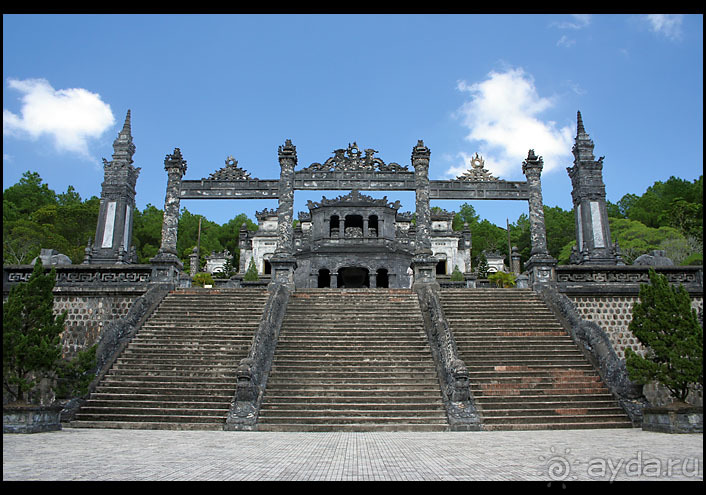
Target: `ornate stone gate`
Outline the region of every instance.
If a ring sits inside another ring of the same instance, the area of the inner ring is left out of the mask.
[[[334,155],[321,163],[313,163],[297,171],[297,149],[289,139],[277,150],[281,169],[279,179],[261,179],[253,177],[230,156],[224,167],[200,180],[182,180],[187,165],[178,148],[165,158],[165,168],[169,175],[166,198],[162,246],[154,261],[181,267],[176,255],[176,229],[180,199],[277,199],[278,234],[275,255],[269,260],[272,267],[273,279],[293,287],[293,271],[295,267],[292,220],[295,190],[415,191],[416,237],[413,263],[415,281],[425,283],[434,281],[437,260],[433,257],[430,244],[430,200],[528,200],[531,230],[532,248],[531,257],[526,266],[531,284],[554,283],[556,261],[548,254],[544,222],[541,186],[542,159],[531,149],[522,165],[527,181],[508,181],[495,178],[485,169],[483,159],[476,153],[468,171],[453,180],[430,180],[428,175],[431,152],[421,140],[412,148],[411,161],[412,170],[395,162],[387,163],[375,156],[377,150],[365,149],[362,153],[356,143],[334,151]]]

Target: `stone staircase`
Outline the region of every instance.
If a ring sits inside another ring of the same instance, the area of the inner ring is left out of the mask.
[[[609,428],[632,427],[630,420],[602,382],[599,376],[543,301],[529,289],[442,289],[441,298],[444,312],[455,338],[460,356],[468,367],[472,392],[481,411],[483,430],[571,429],[584,428]]]
[[[409,290],[389,289],[299,289],[290,297],[258,421],[258,431],[445,431],[448,425],[436,371],[423,327],[423,323],[416,294]]]
[[[170,292],[133,339],[83,407],[78,412],[71,426],[105,428],[222,430],[236,386],[236,370],[240,360],[247,356],[267,297],[266,290],[246,289],[187,289]]]

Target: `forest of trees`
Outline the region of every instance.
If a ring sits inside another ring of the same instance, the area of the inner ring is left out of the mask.
[[[618,241],[625,263],[630,264],[639,256],[655,249],[663,250],[678,265],[701,265],[703,256],[703,175],[692,182],[675,177],[656,182],[641,195],[628,193],[616,203],[608,202],[608,213],[613,241]],[[70,257],[73,263],[82,263],[87,240],[94,237],[100,202],[96,196],[83,200],[71,185],[65,193],[57,193],[44,183],[38,173],[27,171],[18,182],[3,191],[3,264],[27,264],[39,254],[41,248],[54,249]],[[241,213],[221,226],[182,207],[179,220],[177,248],[186,270],[189,265],[189,257],[197,243],[199,219],[201,223],[200,251],[202,268],[206,255],[226,249],[235,256],[233,266],[238,266],[238,242],[241,225],[245,223],[248,230],[256,230],[258,225]],[[479,217],[472,205],[464,203],[454,217],[453,228],[460,231],[467,222],[471,231],[474,263],[483,251],[508,254],[508,231]],[[562,264],[567,264],[576,238],[573,210],[544,206],[549,253]],[[156,254],[161,242],[162,210],[148,203],[144,210],[135,209],[133,235],[139,263],[146,263]],[[520,250],[522,264],[529,258],[530,246],[529,216],[523,213],[509,228],[510,242]]]

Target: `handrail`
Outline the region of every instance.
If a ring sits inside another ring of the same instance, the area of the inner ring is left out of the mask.
[[[284,284],[272,283],[268,289],[269,293],[264,309],[247,358],[241,359],[237,371],[237,378],[236,391],[224,426],[224,430],[232,431],[236,430],[249,431],[255,430],[261,404],[264,396],[267,380],[273,359],[276,346],[290,295],[290,289]]]
[[[481,429],[480,415],[475,404],[470,388],[470,379],[468,370],[465,364],[458,354],[456,343],[444,314],[438,291],[430,284],[416,284],[415,286],[423,316],[425,329],[427,334],[440,378],[444,400],[451,429],[455,431],[472,431]]]

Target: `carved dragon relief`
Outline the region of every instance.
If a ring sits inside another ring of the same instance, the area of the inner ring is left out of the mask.
[[[238,162],[232,155],[225,159],[225,166],[215,172],[210,174],[208,178],[202,180],[219,180],[224,181],[243,180],[254,179],[247,171],[239,167],[238,166]]]
[[[489,171],[485,169],[485,160],[476,152],[470,161],[471,168],[456,178],[459,180],[466,181],[475,181],[486,182],[497,181],[501,180],[492,175]]]
[[[349,144],[347,149],[337,149],[333,151],[334,156],[327,159],[323,164],[315,162],[300,171],[305,172],[312,172],[353,171],[384,172],[405,172],[409,171],[407,167],[398,164],[394,162],[387,164],[381,159],[373,156],[377,151],[370,148],[364,150],[365,154],[362,154],[356,142]]]

